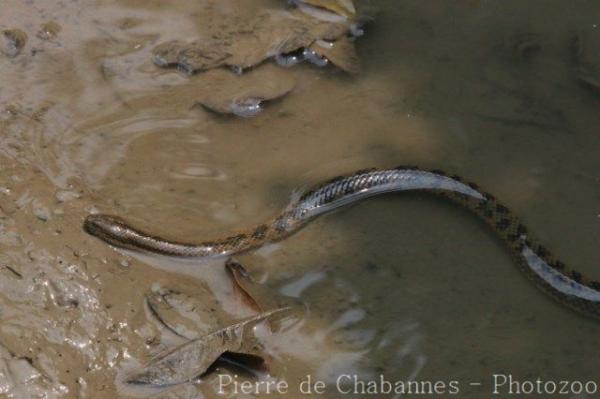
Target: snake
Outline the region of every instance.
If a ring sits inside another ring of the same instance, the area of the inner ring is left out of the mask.
[[[219,239],[197,243],[171,241],[145,232],[131,226],[121,217],[103,214],[92,214],[87,216],[84,222],[85,231],[113,246],[125,249],[168,256],[200,259],[230,256],[272,242],[278,241],[296,232],[310,221],[321,215],[368,198],[394,192],[416,191],[434,194],[454,202],[471,211],[486,223],[505,244],[520,269],[533,284],[563,304],[588,316],[600,317],[600,282],[589,279],[552,255],[532,234],[517,216],[491,194],[480,189],[478,185],[440,170],[430,170],[409,166],[402,166],[390,169],[365,169],[329,180],[299,194],[281,213],[268,222],[239,233]]]

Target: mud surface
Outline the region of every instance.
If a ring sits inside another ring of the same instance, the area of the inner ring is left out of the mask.
[[[261,338],[270,362],[270,371],[251,376],[223,363],[199,381],[162,391],[124,385],[122,376],[176,342],[176,335],[157,320],[148,303],[162,310],[179,335],[190,338],[225,327],[256,312],[235,289],[222,263],[201,264],[137,257],[114,250],[81,231],[83,218],[92,211],[121,215],[145,230],[186,241],[201,241],[260,223],[278,213],[294,192],[329,177],[357,169],[412,164],[447,170],[479,183],[511,207],[555,254],[596,279],[600,225],[600,57],[600,4],[574,0],[566,11],[564,1],[462,1],[378,1],[376,18],[348,51],[330,52],[334,64],[321,68],[306,61],[285,69],[271,60],[283,34],[319,49],[317,40],[344,40],[349,27],[319,30],[302,23],[290,32],[285,1],[40,1],[3,0],[0,5],[0,298],[0,396],[12,398],[217,397],[219,373],[240,374],[239,381],[288,381],[291,397],[300,397],[296,388],[308,374],[329,384],[325,397],[340,397],[334,384],[342,373],[365,379],[459,381],[462,397],[488,397],[493,373],[510,373],[519,378],[595,380],[600,363],[596,354],[600,325],[554,303],[525,280],[487,228],[456,207],[422,195],[396,195],[371,201],[319,219],[288,240],[238,257],[257,283],[255,298],[266,310],[289,305],[295,310],[273,335]],[[220,24],[228,36],[214,38],[230,52],[244,55],[239,62],[211,64],[210,71],[168,68],[156,64],[156,48],[167,43],[197,43]],[[239,98],[273,99],[257,116],[247,119],[225,114]],[[373,7],[375,2],[357,2],[357,9]]]

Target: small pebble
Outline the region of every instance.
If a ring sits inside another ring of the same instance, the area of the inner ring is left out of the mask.
[[[55,195],[56,199],[60,202],[66,202],[71,200],[78,199],[80,196],[77,192],[65,190],[59,190],[61,191],[57,191]]]
[[[98,214],[99,212],[98,208],[96,206],[92,205],[85,208],[85,211],[90,214]]]
[[[37,206],[33,208],[33,214],[40,220],[45,222],[49,220],[51,216],[49,210],[45,207],[41,206]]]

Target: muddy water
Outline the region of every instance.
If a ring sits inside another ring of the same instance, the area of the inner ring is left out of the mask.
[[[92,398],[160,395],[120,384],[123,374],[169,344],[144,303],[148,294],[166,288],[188,295],[215,315],[202,327],[212,331],[250,313],[235,297],[222,265],[179,264],[168,260],[141,259],[115,251],[80,230],[83,217],[94,210],[125,216],[137,225],[169,237],[191,240],[215,237],[262,222],[287,204],[293,192],[323,179],[365,167],[413,164],[448,170],[477,182],[511,206],[552,251],[590,276],[600,278],[595,262],[600,231],[599,86],[600,73],[598,4],[574,1],[567,11],[560,1],[449,2],[385,1],[357,5],[380,10],[357,45],[364,71],[354,78],[335,69],[303,64],[285,70],[285,78],[294,80],[294,90],[252,120],[218,115],[195,105],[212,88],[205,74],[190,76],[173,69],[160,69],[152,63],[152,47],[167,40],[196,38],[203,24],[218,15],[234,13],[249,19],[260,9],[284,7],[277,1],[219,2],[207,9],[207,2],[77,1],[61,2],[4,0],[0,6],[0,28],[23,30],[29,38],[18,56],[0,55],[1,268],[0,291],[1,394],[7,397]],[[523,278],[492,233],[465,211],[425,195],[396,195],[380,198],[319,219],[288,240],[238,257],[260,284],[258,299],[267,306],[291,303],[296,312],[279,333],[264,340],[272,361],[270,380],[289,382],[291,398],[308,375],[327,384],[326,397],[339,397],[335,379],[347,373],[366,380],[458,382],[462,397],[488,397],[494,373],[512,374],[515,380],[596,380],[599,361],[595,354],[599,325],[549,300]],[[181,397],[216,396],[218,372],[180,390]],[[274,75],[283,72],[269,63],[258,67]]]

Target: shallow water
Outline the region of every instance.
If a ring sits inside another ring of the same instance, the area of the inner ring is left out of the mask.
[[[600,278],[596,265],[600,228],[599,88],[581,79],[583,58],[586,76],[600,76],[600,4],[572,1],[567,11],[562,1],[447,2],[395,1],[357,2],[357,6],[377,10],[363,37],[356,40],[363,71],[353,78],[333,67],[319,68],[306,63],[267,72],[295,79],[294,90],[252,119],[217,115],[194,104],[214,87],[204,73],[190,76],[175,69],[160,69],[152,63],[152,47],[171,39],[193,40],[212,11],[249,18],[259,9],[283,7],[281,1],[225,1],[207,11],[208,2],[86,1],[57,2],[4,0],[0,6],[0,28],[19,28],[29,35],[23,51],[13,58],[0,54],[0,163],[1,208],[0,351],[0,394],[9,397],[100,397],[160,395],[123,387],[120,377],[166,344],[144,305],[146,294],[161,286],[196,297],[201,306],[216,309],[215,330],[250,313],[233,295],[221,264],[203,265],[139,258],[116,251],[81,231],[82,217],[95,210],[119,215],[156,234],[193,241],[216,237],[266,221],[285,207],[293,193],[326,178],[368,167],[390,167],[405,163],[446,170],[477,182],[510,206],[551,251],[589,276]],[[260,299],[267,307],[290,303],[297,311],[280,333],[264,339],[273,359],[271,378],[289,382],[291,398],[307,374],[328,384],[327,397],[338,397],[335,380],[344,373],[371,379],[459,382],[461,397],[489,397],[493,374],[512,374],[515,380],[598,380],[597,336],[600,326],[543,296],[521,275],[494,234],[468,212],[427,195],[400,195],[378,198],[318,219],[287,240],[237,257],[259,282]],[[182,390],[215,396],[217,372]],[[43,40],[35,34],[50,20],[62,26],[54,38]]]

